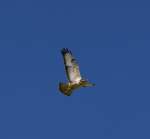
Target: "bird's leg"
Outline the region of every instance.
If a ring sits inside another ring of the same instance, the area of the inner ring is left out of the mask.
[[[69,81],[68,86],[70,89],[71,84]]]

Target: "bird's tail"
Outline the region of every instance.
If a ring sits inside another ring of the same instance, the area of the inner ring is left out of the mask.
[[[60,82],[59,84],[59,88],[60,92],[67,96],[70,96],[72,93],[72,89],[68,86],[70,85]]]

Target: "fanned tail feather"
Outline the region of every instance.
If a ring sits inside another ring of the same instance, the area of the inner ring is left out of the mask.
[[[72,90],[69,86],[68,84],[62,83],[60,81],[59,86],[59,88],[60,92],[67,96],[70,96],[72,94]]]

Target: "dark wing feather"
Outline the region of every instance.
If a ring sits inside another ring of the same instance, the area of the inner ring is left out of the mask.
[[[65,48],[64,47],[61,51],[62,55],[63,55],[65,67],[68,80],[71,82],[75,82],[81,79],[81,77],[79,67],[76,60],[73,56],[71,51],[69,49]]]

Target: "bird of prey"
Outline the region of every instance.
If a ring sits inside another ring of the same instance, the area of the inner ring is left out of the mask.
[[[59,88],[60,92],[62,92],[64,95],[69,96],[70,96],[75,89],[82,87],[88,87],[96,85],[92,83],[91,83],[87,80],[83,79],[80,74],[79,66],[76,60],[73,56],[71,51],[69,49],[65,48],[64,47],[61,51],[63,57],[65,68],[66,74],[68,79],[68,83],[64,83],[60,82],[59,84]]]

